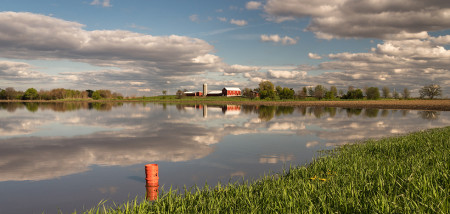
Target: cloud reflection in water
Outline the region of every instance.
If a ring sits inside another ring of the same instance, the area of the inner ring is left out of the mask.
[[[420,129],[444,126],[449,122],[449,112],[426,112],[402,110],[352,109],[321,107],[257,106],[228,107],[224,106],[208,106],[206,119],[204,113],[205,107],[196,105],[170,105],[129,103],[112,105],[70,104],[39,104],[37,109],[30,110],[20,104],[2,105],[0,109],[0,134],[4,138],[0,138],[0,181],[45,180],[87,171],[94,165],[105,166],[122,166],[159,161],[176,162],[201,159],[214,153],[215,149],[213,145],[221,142],[224,136],[271,135],[315,136],[321,140],[304,141],[304,148],[308,149],[322,145],[331,146],[371,138],[378,138],[393,134],[401,134]],[[40,133],[40,127],[56,122],[60,129],[72,130],[73,126],[101,127],[102,131],[93,131],[89,133],[73,133],[69,136],[32,136],[23,136],[32,133]],[[268,151],[259,155],[259,164],[290,161],[296,158],[291,154],[275,154]]]

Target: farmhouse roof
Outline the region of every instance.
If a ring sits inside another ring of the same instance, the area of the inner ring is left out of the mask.
[[[222,94],[222,91],[214,90],[216,91],[211,91],[207,93],[209,94]]]
[[[228,91],[242,91],[238,88],[234,87],[225,87],[224,89]]]

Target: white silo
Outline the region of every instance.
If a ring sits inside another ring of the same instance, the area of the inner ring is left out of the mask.
[[[205,82],[203,85],[203,96],[206,96],[207,94],[207,85]]]

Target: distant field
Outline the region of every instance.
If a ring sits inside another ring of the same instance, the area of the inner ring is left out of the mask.
[[[180,99],[177,99],[173,96],[167,96],[164,98],[159,97],[152,97],[131,99],[115,100],[84,100],[80,99],[76,100],[59,100],[41,101],[33,100],[35,101],[12,100],[0,100],[0,102],[155,102],[197,104],[218,104],[225,105],[229,104],[234,105],[274,105],[297,106],[317,106],[332,107],[355,108],[368,108],[391,109],[402,109],[425,110],[450,111],[450,100],[418,100],[414,99],[410,100],[396,100],[392,99],[376,100],[325,100],[319,101],[311,98],[303,100],[280,100],[276,101],[254,100],[250,100],[246,98],[236,97],[209,97],[205,98],[199,97],[188,97]]]

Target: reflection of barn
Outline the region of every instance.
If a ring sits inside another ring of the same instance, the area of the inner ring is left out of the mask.
[[[203,94],[203,93],[199,91],[197,92],[185,92],[183,93],[187,96],[202,96]]]
[[[236,115],[240,114],[241,110],[241,106],[239,105],[227,105],[222,107],[222,112],[226,115]]]
[[[226,87],[222,89],[222,92],[223,96],[241,96],[241,90],[238,88]]]

